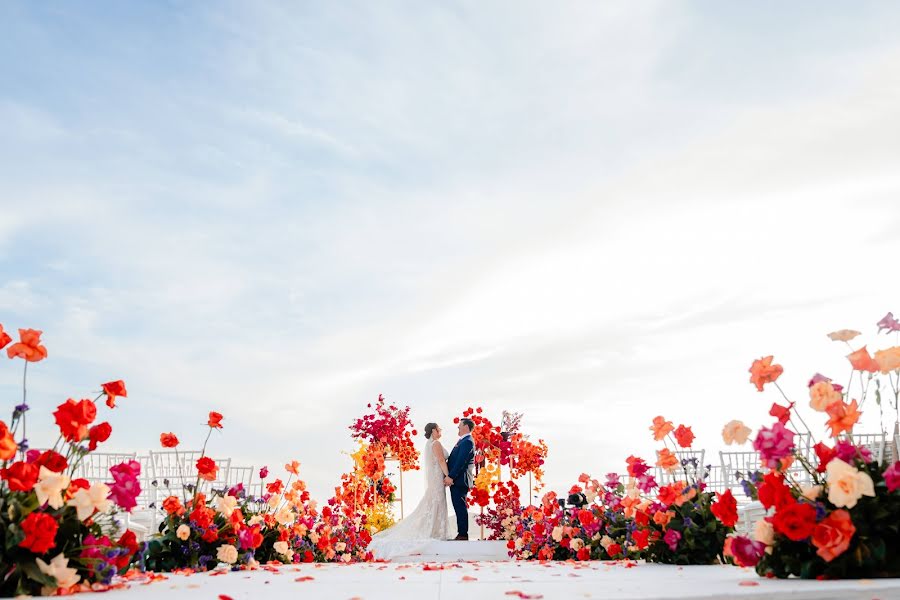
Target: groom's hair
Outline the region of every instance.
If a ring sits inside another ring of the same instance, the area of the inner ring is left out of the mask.
[[[460,420],[460,423],[466,425],[468,428],[470,432],[474,430],[475,425],[474,421],[468,418],[464,418]]]
[[[424,432],[426,439],[430,439],[432,435],[433,431],[439,426],[437,424],[432,422],[425,425]]]

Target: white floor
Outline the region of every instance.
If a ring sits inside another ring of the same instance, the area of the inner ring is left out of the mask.
[[[660,600],[725,598],[729,597],[804,600],[900,600],[900,579],[848,581],[785,581],[761,579],[752,570],[726,566],[681,567],[624,563],[469,562],[436,564],[429,563],[283,566],[276,569],[212,574],[170,575],[167,580],[144,585],[133,581],[128,589],[104,593],[102,600],[132,600],[164,597],[168,600],[207,598],[211,600],[245,600],[285,598],[428,600],[464,600],[534,598],[559,599],[582,598]],[[90,593],[79,597],[88,600]]]
[[[418,562],[437,562],[441,563],[467,561],[510,561],[506,541],[470,541],[466,542],[446,541],[433,541],[418,553],[394,558],[391,562],[395,563]]]

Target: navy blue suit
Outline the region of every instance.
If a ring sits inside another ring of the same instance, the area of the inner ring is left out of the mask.
[[[470,434],[460,439],[449,455],[447,462],[449,475],[453,482],[450,488],[451,501],[456,515],[458,535],[463,536],[468,536],[468,513],[465,499],[474,482],[474,459],[475,455],[474,444]]]

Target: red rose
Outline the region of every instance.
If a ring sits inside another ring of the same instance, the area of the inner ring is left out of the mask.
[[[616,543],[614,543],[607,547],[607,551],[610,557],[614,557],[618,555],[623,551],[620,545]]]
[[[833,448],[829,448],[824,442],[819,442],[813,446],[818,459],[817,472],[824,473],[829,462],[836,457],[836,452]]]
[[[812,505],[807,503],[793,502],[777,508],[773,521],[773,526],[776,531],[783,534],[793,541],[801,541],[810,537],[816,526],[816,510]]]
[[[174,448],[178,446],[179,442],[178,438],[173,433],[169,432],[170,433],[162,433],[160,436],[160,442],[163,448]]]
[[[39,468],[36,464],[17,461],[8,468],[0,469],[0,477],[7,482],[11,491],[15,491],[30,492],[33,488],[37,481],[39,473]]]
[[[647,512],[641,511],[636,511],[634,518],[635,524],[641,526],[647,526],[649,523],[649,516]]]
[[[768,509],[774,506],[777,510],[782,505],[795,501],[789,489],[784,483],[784,479],[782,475],[775,472],[771,472],[764,475],[763,482],[758,488],[758,498],[765,508]]]
[[[89,489],[91,486],[90,482],[86,479],[82,478],[77,478],[70,481],[69,487],[67,491],[68,496],[71,497],[80,489]]]
[[[12,345],[7,348],[7,354],[9,358],[20,357],[29,362],[37,362],[47,357],[47,350],[41,343],[40,337],[43,331],[31,329],[23,329],[19,328],[20,341]]]
[[[12,338],[3,330],[3,326],[0,324],[0,349],[4,348],[7,345],[12,341]]]
[[[303,562],[308,563],[312,563],[314,560],[314,555],[312,551],[308,550],[304,552],[303,558]]]
[[[723,494],[719,494],[716,502],[711,505],[711,512],[727,527],[733,527],[738,520],[737,503],[730,489]]]
[[[117,546],[126,550],[126,554],[121,555],[114,560],[118,571],[121,571],[128,567],[132,556],[139,550],[139,545],[137,541],[136,536],[133,531],[127,530],[120,538],[117,543]]]
[[[208,543],[214,543],[218,538],[218,527],[211,527],[207,529],[201,537],[202,540]]]
[[[221,420],[223,419],[223,415],[214,411],[210,411],[208,419],[208,427],[215,428],[222,429]]]
[[[103,392],[107,395],[106,403],[109,408],[115,408],[116,406],[115,401],[117,397],[127,397],[127,393],[124,382],[121,380],[105,383],[101,385]]]
[[[196,465],[200,478],[201,478],[207,481],[214,481],[216,478],[218,467],[213,459],[205,456],[197,460]]]
[[[84,399],[77,402],[70,398],[65,403],[61,404],[53,414],[64,438],[71,442],[80,442],[88,436],[88,426],[96,417],[96,405],[90,400]]]
[[[587,526],[592,524],[596,522],[596,518],[592,510],[582,509],[578,513],[578,519],[582,526]]]
[[[55,546],[55,537],[59,526],[56,520],[51,516],[45,513],[37,512],[32,512],[21,522],[21,527],[25,534],[25,538],[19,543],[19,546],[30,550],[36,554],[44,554]]]
[[[687,448],[691,446],[695,437],[690,427],[686,427],[683,425],[679,425],[677,429],[674,431],[674,435],[679,445],[683,448]]]
[[[68,466],[66,458],[60,454],[52,450],[47,450],[38,456],[38,457],[33,463],[39,467],[42,466],[53,472],[62,473]]]
[[[650,531],[648,528],[643,530],[635,530],[632,534],[632,538],[636,546],[640,551],[647,548],[649,544],[649,539]]]
[[[88,432],[89,444],[89,451],[92,451],[96,449],[98,444],[107,441],[111,435],[112,429],[111,425],[107,422],[103,422],[90,428]]]
[[[590,561],[590,547],[583,547],[579,549],[576,556],[579,561]]]

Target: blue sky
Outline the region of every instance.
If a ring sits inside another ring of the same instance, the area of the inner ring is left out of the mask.
[[[212,450],[256,466],[299,458],[314,491],[323,497],[346,466],[347,424],[378,392],[413,407],[416,422],[447,421],[469,404],[524,411],[529,430],[551,443],[550,482],[566,486],[582,471],[617,470],[633,451],[650,455],[645,430],[656,413],[693,424],[704,446],[717,451],[720,425],[734,417],[758,426],[774,397],[762,398],[745,382],[749,361],[765,352],[783,356],[787,382],[799,387],[816,370],[844,376],[841,353],[822,334],[840,327],[868,328],[900,299],[892,258],[900,251],[897,158],[900,153],[899,8],[889,3],[561,3],[550,7],[536,3],[55,3],[5,2],[0,10],[0,324],[43,328],[51,357],[33,370],[34,424],[65,397],[86,395],[107,379],[125,378],[133,397],[112,415],[114,448],[153,448],[164,429],[199,443],[206,411],[225,412],[227,428]],[[9,363],[0,373],[0,392],[16,398],[20,365]]]

